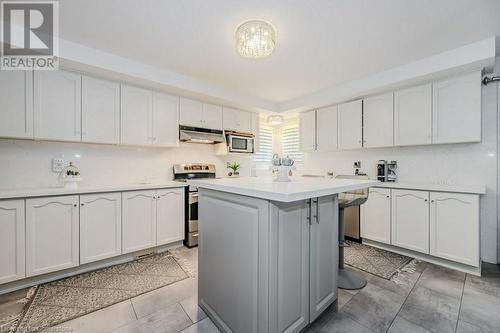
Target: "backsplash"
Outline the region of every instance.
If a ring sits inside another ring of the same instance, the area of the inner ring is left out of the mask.
[[[0,140],[0,189],[24,188],[58,186],[58,173],[52,172],[52,159],[58,157],[64,158],[66,162],[72,161],[79,167],[82,173],[83,181],[82,185],[111,184],[164,181],[173,179],[172,168],[173,164],[195,162],[216,164],[217,176],[223,176],[226,170],[225,165],[225,159],[215,155],[213,145],[191,144],[182,144],[177,148],[159,148],[137,147],[50,142],[41,142],[17,140]]]

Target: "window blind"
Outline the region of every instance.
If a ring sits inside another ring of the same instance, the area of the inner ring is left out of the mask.
[[[254,155],[254,161],[258,164],[266,164],[270,165],[272,160],[273,150],[273,127],[263,124],[261,124],[259,128],[259,150]]]
[[[303,159],[303,155],[299,147],[299,126],[298,122],[295,124],[287,125],[282,128],[282,156],[284,157],[288,156],[293,159],[294,159],[296,163],[300,163]]]

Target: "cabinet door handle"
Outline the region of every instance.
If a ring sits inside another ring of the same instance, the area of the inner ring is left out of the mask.
[[[309,200],[311,199],[307,200],[307,216],[306,218],[309,225],[311,225],[311,200]]]
[[[84,206],[84,203],[79,204],[82,206]]]
[[[390,198],[390,196],[388,195],[386,195],[386,198]]]
[[[434,203],[436,201],[432,200],[431,199],[431,203]]]
[[[75,203],[75,204],[72,205],[75,207],[79,206]]]
[[[424,199],[425,202],[428,202],[428,199]]]
[[[316,211],[314,217],[316,221],[316,222],[318,225],[320,221],[319,220],[319,200],[317,199],[313,201],[316,205]]]

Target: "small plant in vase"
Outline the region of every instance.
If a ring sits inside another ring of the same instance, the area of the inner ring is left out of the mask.
[[[232,162],[227,164],[227,168],[233,170],[228,173],[228,176],[232,177],[233,176],[239,176],[239,171],[238,171],[240,168],[240,164],[236,162]]]

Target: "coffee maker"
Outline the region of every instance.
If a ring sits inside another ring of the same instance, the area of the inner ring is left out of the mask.
[[[382,182],[395,182],[397,179],[397,175],[395,170],[397,169],[397,161],[393,161],[379,160],[377,166],[377,179]]]

